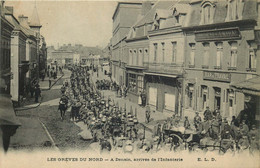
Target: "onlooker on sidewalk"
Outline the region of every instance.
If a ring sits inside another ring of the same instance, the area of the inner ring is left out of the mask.
[[[149,123],[150,121],[150,112],[151,114],[150,110],[150,106],[146,106],[146,123]]]
[[[51,82],[52,84],[51,78],[50,76],[49,79],[49,89],[51,86]]]
[[[36,84],[35,91],[35,102],[38,103],[39,102],[38,99],[40,95],[41,97],[41,94],[40,85],[38,84]]]

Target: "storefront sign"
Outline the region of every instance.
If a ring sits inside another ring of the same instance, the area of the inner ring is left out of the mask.
[[[208,80],[220,81],[229,82],[231,81],[231,75],[230,73],[220,72],[204,71],[203,78],[203,79]]]
[[[211,30],[207,30],[203,31],[195,32],[195,40],[199,42],[202,41],[208,41],[225,40],[233,40],[241,38],[241,36],[240,32],[238,28],[228,28],[230,29],[225,29]]]

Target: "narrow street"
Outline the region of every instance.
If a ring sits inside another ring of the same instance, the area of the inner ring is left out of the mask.
[[[42,91],[42,102],[39,107],[34,108],[17,112],[17,116],[22,123],[22,125],[18,130],[17,128],[17,133],[13,137],[10,146],[10,150],[18,149],[27,150],[35,150],[44,148],[48,149],[49,147],[50,149],[51,141],[46,131],[48,131],[54,142],[56,146],[61,151],[69,148],[73,149],[84,150],[89,146],[89,142],[82,140],[78,135],[81,129],[69,120],[69,112],[66,113],[66,119],[63,121],[60,120],[60,112],[58,111],[58,107],[60,96],[60,89],[63,83],[69,76],[70,72],[65,70],[65,74],[50,90],[46,90]],[[44,129],[44,125],[45,126],[47,130]]]

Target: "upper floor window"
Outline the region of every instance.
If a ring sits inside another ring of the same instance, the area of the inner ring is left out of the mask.
[[[190,43],[190,50],[191,48],[190,53],[190,58],[189,65],[194,66],[195,64],[195,43]]]
[[[163,42],[161,43],[162,47],[162,62],[166,61],[165,60],[165,43]]]
[[[207,68],[209,64],[209,43],[203,43],[204,49],[203,64],[204,68]]]
[[[132,60],[133,64],[134,66],[136,64],[138,60],[137,55],[137,51],[135,50],[133,50],[133,62]]]
[[[143,63],[143,50],[141,49],[139,49],[138,60],[137,65],[142,65]]]
[[[132,50],[129,50],[129,65],[132,65],[133,54]]]
[[[147,61],[149,56],[148,49],[146,47],[144,50],[144,61]]]
[[[217,68],[221,68],[222,64],[223,54],[223,43],[222,42],[218,42],[217,44],[216,42],[217,51],[216,55],[217,53],[216,58],[216,66]]]
[[[154,43],[154,62],[156,62],[157,58],[158,48],[158,44],[156,43]]]
[[[208,24],[213,23],[213,20],[215,12],[215,5],[209,2],[204,2],[201,7],[202,7],[201,14],[201,19],[200,24]]]
[[[227,0],[227,15],[225,21],[229,21],[242,19],[242,14],[244,6],[244,0]]]
[[[230,57],[230,66],[231,68],[235,68],[237,63],[237,42],[231,42],[230,44],[231,48]]]
[[[248,67],[250,70],[254,69],[252,70],[256,69],[257,62],[256,49],[258,47],[253,47],[257,45],[252,42],[248,44],[249,50],[249,57],[248,57],[249,59],[248,64],[249,62]]]
[[[172,62],[175,63],[176,63],[177,49],[177,42],[172,42]]]

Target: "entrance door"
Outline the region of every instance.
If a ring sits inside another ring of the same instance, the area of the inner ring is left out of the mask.
[[[231,117],[235,114],[234,113],[233,110],[234,112],[233,107],[233,99],[229,99],[229,117]]]
[[[202,105],[203,108],[203,112],[206,108],[207,104],[207,98],[206,94],[203,94],[203,101],[202,99],[203,103],[203,107]]]
[[[149,104],[155,106],[156,108],[157,102],[157,88],[150,87],[149,90]]]
[[[175,110],[175,95],[173,94],[165,93],[165,100],[164,98],[165,102],[164,108],[167,110],[172,111],[174,112]]]
[[[215,98],[215,102],[214,109],[220,108],[221,98],[217,96]]]

